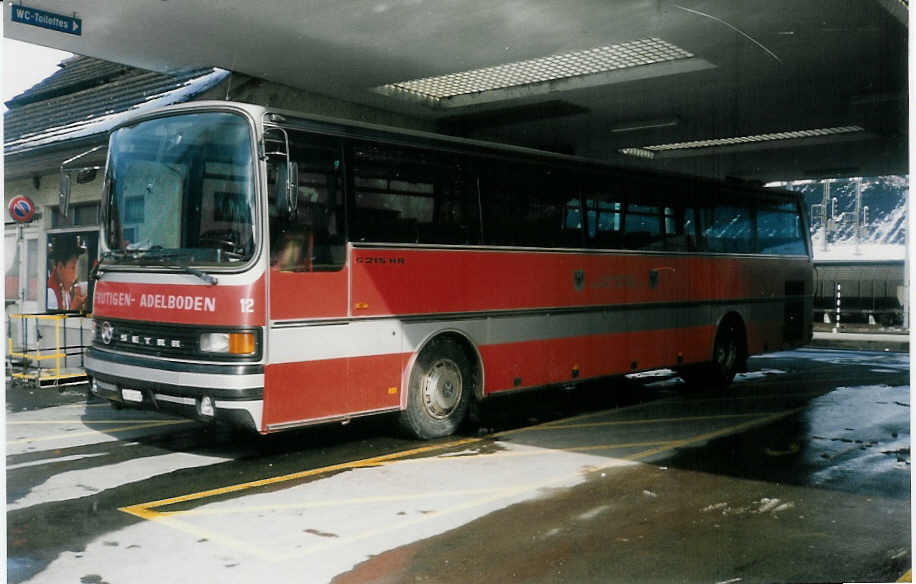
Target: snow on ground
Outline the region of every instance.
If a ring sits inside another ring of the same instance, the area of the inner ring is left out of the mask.
[[[106,581],[158,584],[162,582],[222,582],[289,581],[289,574],[296,574],[296,583],[326,582],[374,555],[448,531],[502,508],[583,483],[594,471],[636,464],[605,457],[538,448],[506,442],[504,453],[473,456],[401,460],[326,476],[304,484],[224,500],[202,501],[195,508],[131,525],[96,539],[79,552],[66,551],[29,582],[63,582],[82,574],[95,574]],[[594,519],[608,510],[599,506],[580,520]],[[164,507],[156,512],[173,511]]]

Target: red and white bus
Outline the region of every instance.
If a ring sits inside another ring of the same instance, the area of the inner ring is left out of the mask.
[[[804,344],[811,338],[812,272],[808,231],[800,199],[795,194],[684,176],[637,172],[569,156],[223,102],[196,102],[143,115],[111,131],[103,200],[102,252],[93,299],[96,332],[85,362],[95,395],[140,407],[174,410],[199,419],[232,421],[263,433],[385,412],[399,412],[402,426],[421,439],[454,433],[473,402],[496,394],[665,367],[675,368],[690,382],[726,386],[750,355]]]

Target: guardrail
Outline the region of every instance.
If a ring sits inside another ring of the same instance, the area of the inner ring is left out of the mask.
[[[84,332],[83,327],[84,315],[76,313],[38,313],[34,314],[8,314],[7,374],[13,382],[33,384],[37,387],[57,387],[83,383],[88,380],[83,367]],[[67,323],[67,319],[81,319],[78,328],[78,344],[70,344]],[[72,365],[78,356],[78,367]]]

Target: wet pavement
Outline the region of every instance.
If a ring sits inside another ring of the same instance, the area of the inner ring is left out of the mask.
[[[681,395],[679,380],[663,372],[589,385],[574,391],[543,391],[493,399],[476,413],[474,425],[449,440],[416,443],[396,435],[390,416],[260,438],[153,413],[111,409],[75,390],[48,396],[13,387],[7,391],[7,541],[9,582],[390,582],[724,582],[897,581],[911,566],[910,512],[909,360],[907,354],[810,349],[755,357],[728,393]]]

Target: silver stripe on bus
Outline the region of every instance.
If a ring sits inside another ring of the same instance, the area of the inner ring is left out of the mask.
[[[461,331],[477,346],[495,345],[637,331],[687,328],[714,324],[717,318],[728,312],[738,312],[747,324],[762,321],[783,321],[785,300],[776,299],[771,301],[750,301],[725,304],[696,304],[674,308],[670,305],[620,307],[613,309],[605,307],[589,311],[525,312],[518,314],[480,315],[462,319],[458,318],[448,319],[447,324],[433,316],[429,320],[390,318],[351,321],[345,326],[336,323],[332,326],[273,327],[269,331],[268,363],[288,363],[306,360],[322,360],[415,352],[428,337],[445,328]]]
[[[264,387],[264,374],[237,375],[229,374],[212,374],[170,371],[149,367],[121,364],[95,358],[87,355],[84,362],[86,369],[90,371],[101,371],[108,375],[176,386],[230,390],[240,390]]]
[[[163,394],[158,393],[154,394],[155,401],[161,401],[183,405],[190,406],[196,406],[196,399],[194,398],[174,396]]]
[[[267,429],[269,431],[281,430],[314,425],[323,424],[331,422],[348,420],[382,413],[400,411],[399,407],[390,408],[384,408],[371,410],[352,412],[344,414],[323,417],[321,418],[311,418],[297,421],[268,424]]]

